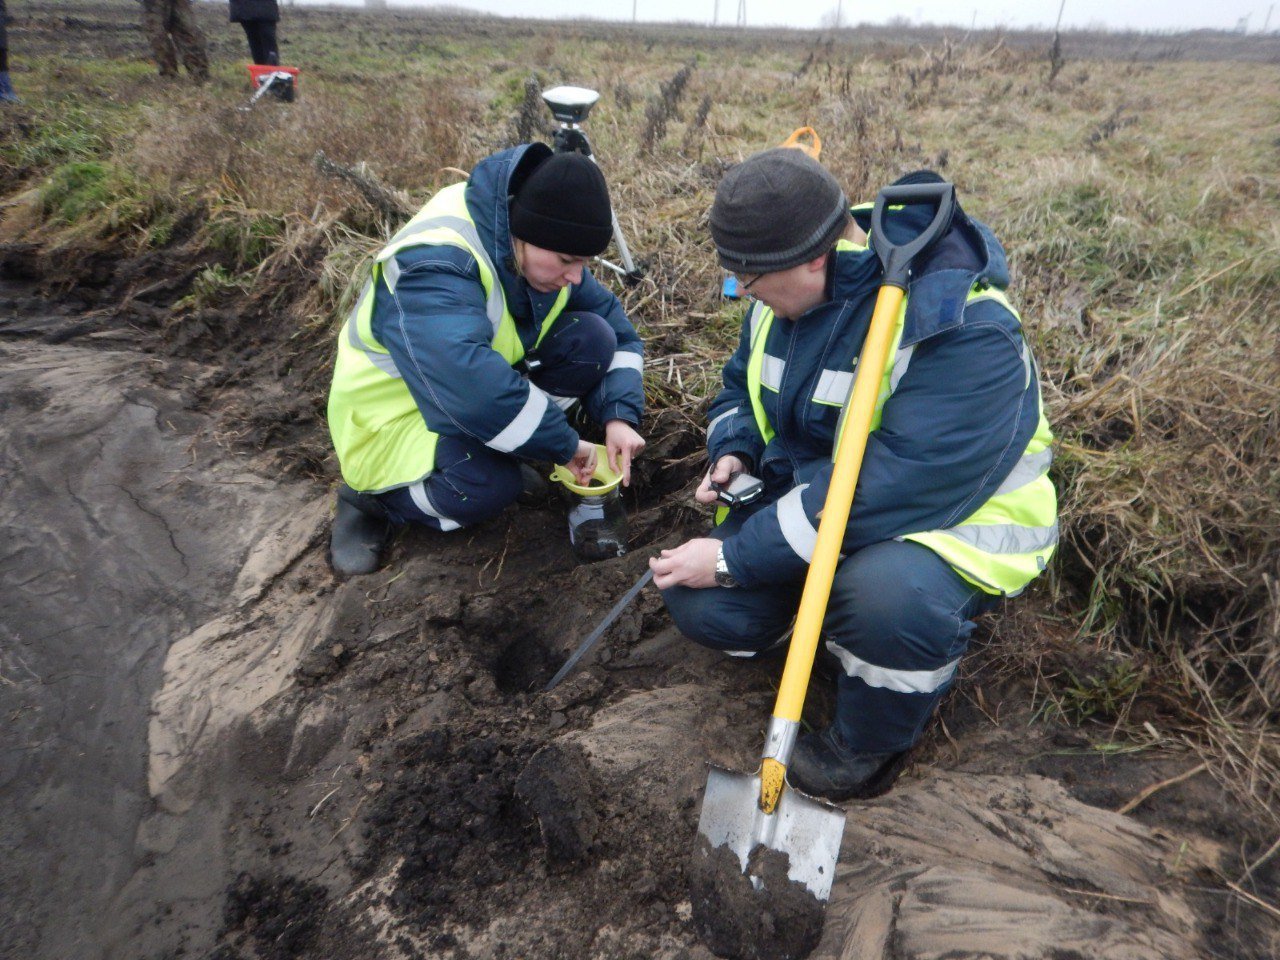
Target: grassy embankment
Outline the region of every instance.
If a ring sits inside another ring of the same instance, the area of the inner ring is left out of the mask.
[[[314,458],[325,450],[320,416],[330,342],[360,263],[394,225],[353,186],[317,172],[315,153],[368,170],[415,205],[491,150],[515,141],[527,77],[594,86],[605,94],[590,127],[634,254],[648,262],[649,280],[624,296],[649,344],[648,386],[660,433],[680,432],[687,451],[736,333],[738,307],[721,303],[704,216],[723,168],[808,122],[822,134],[825,161],[858,198],[910,168],[934,166],[956,182],[967,209],[993,226],[1007,245],[1027,330],[1042,364],[1046,404],[1060,442],[1055,470],[1064,512],[1062,550],[1048,577],[997,621],[981,669],[1033,677],[1040,708],[1084,724],[1102,750],[1186,744],[1271,817],[1280,781],[1280,553],[1277,319],[1280,272],[1280,52],[1261,43],[1243,49],[1258,62],[1199,63],[1175,59],[1196,45],[1175,39],[1133,41],[1138,58],[1089,60],[1090,38],[1068,37],[1066,66],[1050,86],[1043,38],[979,36],[912,46],[853,32],[837,37],[427,19],[406,15],[287,11],[285,59],[306,69],[297,104],[237,111],[245,96],[240,33],[206,9],[200,13],[217,39],[214,82],[202,89],[155,79],[139,34],[70,29],[63,16],[107,22],[135,17],[132,4],[33,7],[13,30],[15,77],[27,105],[0,118],[0,185],[10,192],[0,237],[43,243],[46,262],[70,271],[83,253],[112,248],[121,258],[170,249],[203,264],[162,331],[171,341],[211,310],[222,310],[221,338],[270,338],[278,369],[300,369],[315,427],[307,447]],[[1115,50],[1116,38],[1094,38],[1093,51]],[[691,63],[678,98],[670,83]],[[663,83],[676,110],[660,107]]]

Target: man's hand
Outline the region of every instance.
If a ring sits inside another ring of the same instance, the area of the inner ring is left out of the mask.
[[[562,466],[574,475],[575,480],[579,486],[588,486],[594,474],[596,466],[597,451],[596,444],[580,439],[578,443],[577,453],[570,461]]]
[[[724,484],[729,482],[735,474],[746,472],[746,464],[737,455],[725,455],[718,460],[704,477],[695,494],[695,499],[699,502],[705,504],[713,504],[717,502],[717,493],[711,487],[712,482]]]
[[[644,449],[646,442],[629,423],[622,420],[609,420],[605,426],[606,447],[610,469],[622,474],[622,486],[629,486],[631,460]]]
[[[721,541],[711,538],[695,538],[671,550],[662,550],[658,558],[650,558],[649,565],[654,574],[654,583],[660,590],[676,585],[694,588],[703,588],[715,586],[715,569]]]

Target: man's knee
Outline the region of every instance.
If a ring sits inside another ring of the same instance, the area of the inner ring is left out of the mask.
[[[731,654],[749,655],[767,649],[779,640],[790,625],[790,611],[779,611],[772,615],[763,611],[749,609],[736,602],[742,595],[730,596],[727,590],[718,588],[696,589],[676,585],[661,592],[672,620],[684,636],[700,645]]]
[[[840,646],[861,658],[881,666],[931,670],[952,660],[962,652],[972,627],[966,611],[976,592],[929,549],[913,543],[896,541],[867,547],[842,563],[835,580],[825,630]]]
[[[706,615],[708,606],[701,594],[705,591],[679,586],[673,586],[661,591],[661,595],[674,624],[686,638],[705,646],[717,646],[721,633],[712,619]]]

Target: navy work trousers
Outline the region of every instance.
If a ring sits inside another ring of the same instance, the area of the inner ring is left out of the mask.
[[[257,65],[279,65],[276,22],[264,20],[243,20],[241,25],[247,39],[253,63]]]
[[[840,661],[835,722],[842,739],[853,749],[870,752],[902,751],[914,744],[951,682],[975,625],[971,619],[995,606],[999,600],[968,583],[927,547],[907,541],[888,541],[868,546],[843,560],[837,568],[823,626],[826,648]],[[787,633],[798,608],[803,583],[761,588],[669,588],[662,593],[671,616],[682,633],[699,644],[737,656],[753,656],[776,645]],[[741,524],[731,516],[709,536],[724,540]]]
[[[496,516],[519,496],[523,487],[517,458],[488,448],[480,440],[442,435],[437,444],[434,471],[421,482],[378,495],[395,520],[402,523],[416,523],[445,531],[473,525]],[[532,383],[550,395],[551,400],[563,409],[595,388],[605,376],[617,348],[616,334],[603,318],[590,312],[571,312],[559,316],[528,361],[536,358],[538,366],[529,376]]]

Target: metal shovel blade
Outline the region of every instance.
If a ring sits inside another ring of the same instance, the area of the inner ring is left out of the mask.
[[[708,763],[709,770],[698,830],[713,847],[727,846],[736,854],[744,874],[752,851],[759,844],[786,854],[789,859],[788,880],[804,885],[820,902],[829,899],[845,823],[845,811],[797,792],[789,784],[784,788],[774,813],[768,816],[760,810],[761,780],[759,775],[744,775]]]

